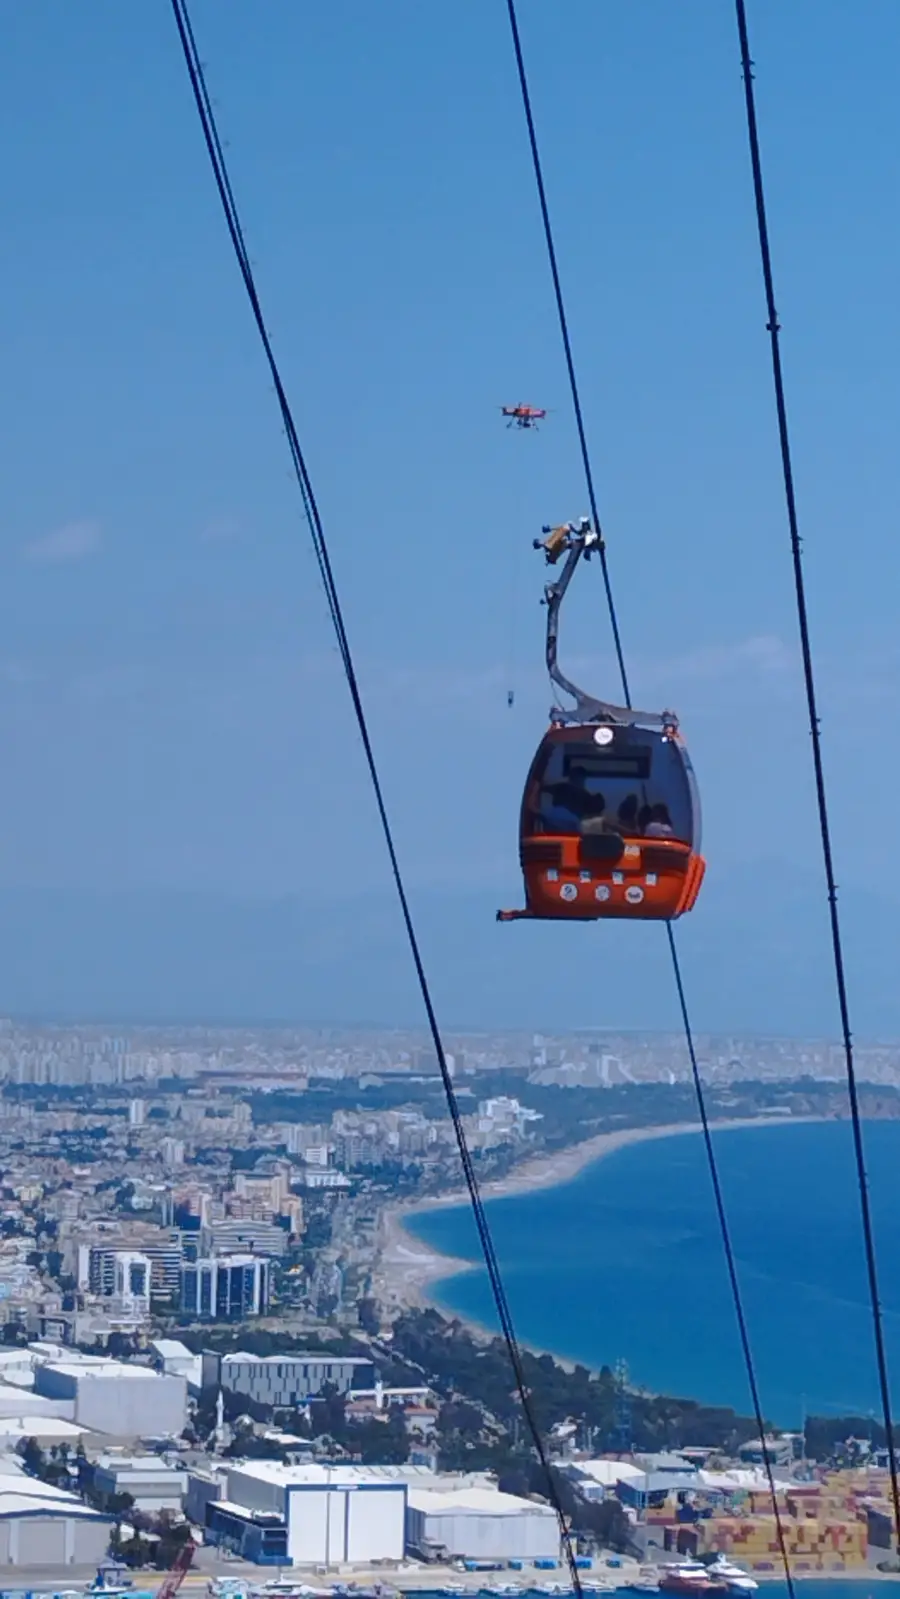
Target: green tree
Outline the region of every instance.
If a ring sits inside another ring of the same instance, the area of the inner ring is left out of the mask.
[[[35,1438],[29,1436],[24,1442],[21,1449],[23,1464],[27,1472],[36,1477],[43,1477],[47,1464],[44,1452]]]
[[[321,1393],[311,1404],[314,1427],[318,1433],[327,1433],[337,1441],[342,1442],[346,1439],[348,1429],[345,1417],[345,1399],[333,1384],[327,1383],[323,1387]]]
[[[359,1452],[362,1464],[403,1464],[409,1457],[409,1443],[402,1411],[397,1407],[393,1407],[387,1422],[371,1419],[350,1431],[348,1441],[353,1453]]]
[[[191,1529],[187,1522],[173,1523],[169,1517],[163,1517],[158,1528],[159,1542],[156,1547],[154,1562],[158,1570],[171,1570],[183,1548],[191,1539]]]
[[[134,1569],[144,1567],[150,1564],[153,1557],[155,1545],[143,1537],[136,1531],[131,1538],[119,1544],[118,1556],[129,1568]]]

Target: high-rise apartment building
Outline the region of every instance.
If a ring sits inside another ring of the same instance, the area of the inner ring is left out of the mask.
[[[227,1255],[201,1259],[181,1266],[181,1313],[211,1320],[241,1320],[264,1313],[268,1309],[270,1264],[267,1259],[249,1255]]]

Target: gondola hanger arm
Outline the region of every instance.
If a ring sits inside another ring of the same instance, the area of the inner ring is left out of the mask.
[[[564,675],[558,664],[559,617],[562,603],[577,566],[582,558],[589,560],[593,553],[603,549],[603,539],[587,516],[577,521],[544,528],[542,537],[533,541],[535,550],[543,550],[548,565],[556,565],[565,554],[565,561],[558,579],[545,586],[544,602],[547,606],[546,665],[551,681],[576,703],[570,708],[554,706],[550,712],[552,721],[575,724],[601,722],[623,725],[644,725],[677,731],[677,718],[673,712],[650,713],[605,702],[587,694]]]

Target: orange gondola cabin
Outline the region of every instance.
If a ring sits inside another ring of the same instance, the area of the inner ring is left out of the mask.
[[[594,920],[604,918],[672,920],[693,909],[706,868],[700,849],[700,806],[692,768],[674,713],[644,713],[589,697],[563,676],[556,661],[560,605],[578,562],[600,549],[600,538],[587,520],[549,530],[535,544],[552,564],[567,555],[559,580],[547,586],[547,663],[551,680],[576,702],[570,710],[556,705],[527,777],[520,816],[520,856],[526,899],[525,909],[497,912],[498,919]]]

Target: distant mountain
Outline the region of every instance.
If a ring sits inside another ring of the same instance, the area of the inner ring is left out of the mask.
[[[254,901],[200,895],[59,893],[0,890],[0,1011],[37,1018],[229,1022],[316,1021],[381,1025],[421,1023],[422,1013],[396,904],[389,893],[325,903],[300,900]],[[569,928],[548,924],[496,924],[497,895],[412,892],[414,911],[439,1013],[448,1026],[549,1028],[596,1026],[672,1029],[679,1023],[662,929],[614,924]],[[711,875],[696,912],[678,926],[685,975],[696,1031],[835,1035],[837,1025],[824,890],[818,880],[775,864]],[[873,894],[848,891],[843,906],[854,1027],[864,1036],[900,1037],[897,907]]]

